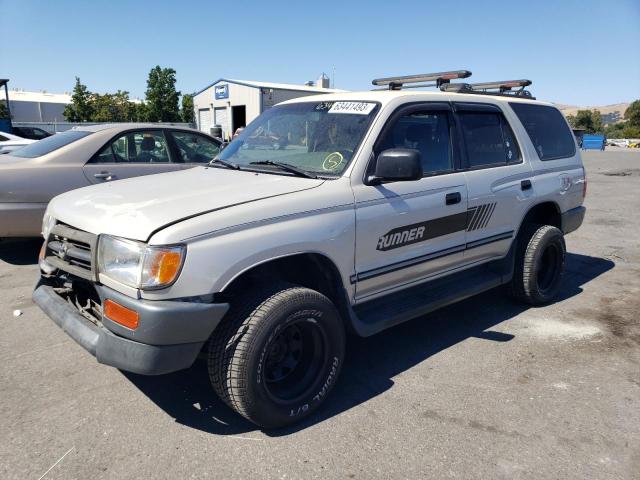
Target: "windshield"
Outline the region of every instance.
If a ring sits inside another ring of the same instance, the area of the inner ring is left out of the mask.
[[[310,173],[322,176],[334,176],[342,173],[351,160],[378,109],[378,104],[373,102],[342,102],[305,102],[272,107],[247,126],[218,156],[219,159],[236,164],[242,168],[256,168],[260,163],[269,161],[285,163]],[[263,164],[259,168],[273,168]]]
[[[11,152],[12,156],[28,158],[35,158],[49,153],[71,143],[92,133],[88,131],[70,130],[68,131],[62,132],[43,139]]]

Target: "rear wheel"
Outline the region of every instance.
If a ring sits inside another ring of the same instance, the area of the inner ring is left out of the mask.
[[[265,428],[279,427],[298,421],[316,410],[324,401],[335,383],[344,359],[345,334],[342,322],[335,307],[328,298],[316,291],[300,287],[285,285],[238,297],[233,303],[230,313],[215,331],[211,340],[208,357],[209,374],[214,390],[232,408],[251,421]]]
[[[523,230],[516,254],[514,274],[511,285],[511,292],[514,297],[531,305],[540,305],[551,302],[557,295],[560,289],[566,251],[563,233],[556,227],[548,225],[529,225]]]

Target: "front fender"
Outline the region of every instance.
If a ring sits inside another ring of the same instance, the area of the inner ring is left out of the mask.
[[[353,204],[344,205],[253,222],[199,237],[190,239],[187,245],[187,254],[180,278],[170,288],[159,291],[142,292],[142,297],[150,299],[161,299],[197,296],[220,292],[241,274],[258,265],[279,258],[304,253],[315,253],[325,256],[337,266],[344,285],[352,288],[348,278],[353,274],[355,238]]]

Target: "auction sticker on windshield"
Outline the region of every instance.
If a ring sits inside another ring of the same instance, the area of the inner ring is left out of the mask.
[[[328,113],[358,114],[363,115],[367,115],[375,108],[376,104],[369,102],[335,102],[329,110]]]

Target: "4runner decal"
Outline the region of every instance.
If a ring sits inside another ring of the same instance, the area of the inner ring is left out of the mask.
[[[386,251],[421,242],[441,236],[465,230],[467,223],[467,212],[464,212],[447,216],[424,222],[399,227],[391,230],[379,238],[376,249],[380,251]]]

